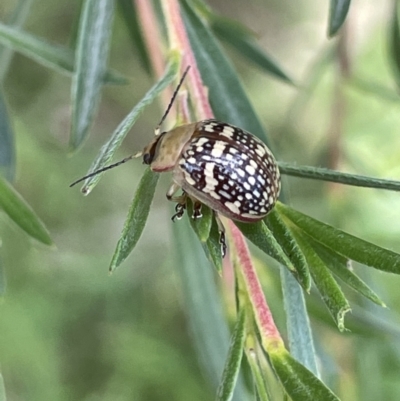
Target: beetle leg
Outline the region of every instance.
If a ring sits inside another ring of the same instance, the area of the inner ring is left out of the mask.
[[[193,200],[193,211],[192,218],[194,219],[198,219],[202,217],[202,213],[201,211],[202,207],[202,203],[196,200]]]
[[[176,213],[171,218],[174,223],[176,220],[180,220],[182,217],[186,208],[186,203],[177,203],[175,207],[175,209]]]
[[[185,193],[180,196],[174,196],[174,195],[181,187],[177,184],[175,183],[176,182],[172,183],[168,190],[166,194],[166,196],[168,200],[173,202],[182,203],[183,200],[187,201],[186,200],[186,196]]]
[[[225,233],[225,229],[222,222],[219,217],[217,213],[214,212],[214,215],[218,226],[220,238],[219,237],[219,242],[221,247],[221,251],[222,257],[223,259],[225,257],[227,248],[226,241]]]
[[[176,213],[171,217],[172,221],[180,220],[182,217],[186,208],[187,194],[183,191],[182,195],[178,196],[174,196],[174,195],[180,188],[179,184],[173,183],[172,183],[168,190],[166,194],[167,199],[170,201],[176,202],[175,211]]]

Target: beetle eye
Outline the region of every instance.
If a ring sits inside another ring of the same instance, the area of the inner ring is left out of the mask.
[[[152,161],[153,158],[151,154],[149,153],[145,153],[143,156],[143,164],[150,165]]]

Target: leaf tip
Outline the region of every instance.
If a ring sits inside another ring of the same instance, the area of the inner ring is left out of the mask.
[[[351,312],[351,310],[350,306],[346,306],[346,307],[341,308],[337,314],[337,326],[340,332],[344,332],[349,330],[345,327],[344,321],[345,315],[349,312]]]

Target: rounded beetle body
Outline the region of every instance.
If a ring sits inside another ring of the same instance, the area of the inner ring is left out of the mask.
[[[156,137],[143,151],[143,162],[149,164],[152,170],[157,172],[172,171],[174,183],[168,197],[180,187],[190,197],[206,205],[222,215],[235,220],[246,222],[255,222],[265,217],[275,204],[280,192],[280,176],[278,167],[274,157],[266,145],[252,134],[232,125],[214,120],[206,120],[196,123],[184,125],[163,133]]]

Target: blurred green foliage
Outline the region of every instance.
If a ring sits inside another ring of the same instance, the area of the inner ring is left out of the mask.
[[[4,82],[4,92],[16,134],[16,187],[45,223],[57,247],[54,251],[32,241],[5,217],[0,222],[1,251],[0,267],[5,273],[7,287],[0,310],[0,361],[8,398],[25,400],[204,400],[214,398],[212,386],[201,371],[188,325],[176,261],[172,251],[171,209],[164,197],[169,177],[161,177],[147,227],[134,252],[118,272],[109,277],[108,268],[126,213],[143,170],[141,163],[133,162],[107,174],[91,196],[86,199],[67,185],[86,172],[98,149],[132,107],[154,83],[143,68],[132,47],[122,16],[116,13],[109,66],[134,79],[126,86],[106,86],[91,138],[78,154],[67,157],[70,110],[70,79],[59,75],[16,53]],[[352,332],[340,334],[319,298],[312,293],[307,300],[324,377],[343,401],[397,399],[400,395],[399,314],[398,278],[356,265],[356,270],[389,306],[391,311],[378,309],[345,289],[347,297],[361,307],[345,318]],[[327,165],[332,111],[332,92],[336,77],[336,65],[322,63],[320,78],[309,100],[289,114],[301,91],[270,78],[241,58],[234,59],[259,116],[265,122],[274,141],[278,159],[312,165]],[[284,66],[296,82],[313,81],[316,71],[307,76],[307,70],[329,45],[326,35],[326,8],[317,2],[308,0],[294,6],[290,1],[251,2],[248,6],[237,0],[230,2],[208,2],[222,15],[235,18],[261,35],[261,42]],[[368,91],[350,79],[342,87],[347,110],[340,140],[339,170],[390,178],[400,178],[399,155],[400,98],[388,101],[378,90]],[[291,203],[301,210],[370,241],[400,252],[400,201],[397,193],[331,185],[288,177],[284,183],[290,194]],[[357,32],[357,47],[352,54],[352,73],[366,82],[375,83],[395,94],[386,54],[389,1],[385,1],[387,12],[375,13],[372,5],[360,5],[358,10],[365,18],[362,32]],[[69,2],[36,0],[23,29],[54,43],[68,45],[76,28],[81,2]],[[162,112],[155,104],[145,111],[119,153],[123,156],[141,149],[148,140]],[[285,333],[283,310],[277,270],[273,267],[268,271],[260,261],[260,270],[267,297],[280,329]],[[0,6],[0,21],[6,21],[15,4],[14,0],[3,0]],[[264,258],[257,249],[253,249],[255,257]],[[228,298],[228,314],[234,302]]]

